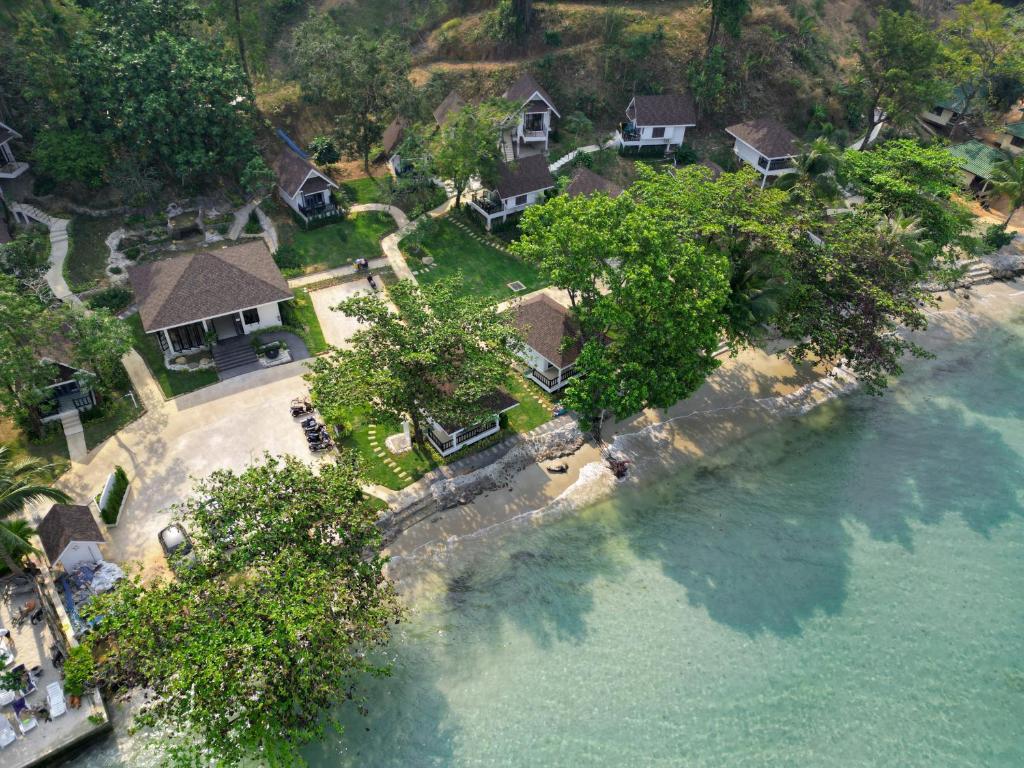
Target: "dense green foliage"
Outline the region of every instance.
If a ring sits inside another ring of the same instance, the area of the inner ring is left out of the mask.
[[[30,231],[21,232],[9,242],[0,244],[0,272],[14,278],[25,288],[34,290],[39,287],[42,277],[49,265],[49,240],[42,232]]]
[[[264,764],[279,766],[301,764],[300,748],[330,728],[341,729],[330,710],[338,703],[353,698],[363,677],[387,674],[388,668],[368,653],[386,642],[400,611],[393,589],[382,575],[383,561],[374,513],[363,497],[349,456],[321,466],[319,473],[295,458],[268,458],[238,474],[222,469],[197,484],[191,497],[176,510],[193,541],[195,560],[178,562],[177,579],[143,584],[136,578],[125,579],[114,591],[90,601],[88,615],[105,617],[87,641],[92,649],[101,646],[112,651],[99,662],[98,677],[113,690],[149,689],[153,692],[136,715],[135,725],[166,728],[169,762],[184,765],[213,760],[220,765],[237,765],[256,753]]]
[[[96,666],[89,648],[83,645],[78,645],[70,649],[63,668],[65,693],[69,696],[76,696],[80,697],[85,693],[86,687],[93,684],[96,671]]]
[[[487,180],[493,179],[501,158],[496,139],[500,123],[514,111],[514,106],[499,100],[476,105],[466,105],[448,119],[443,129],[439,131],[432,152],[432,168],[442,178],[449,179],[454,185],[457,207],[461,201],[461,196],[474,176]]]
[[[106,503],[101,509],[101,517],[104,522],[108,524],[116,524],[123,499],[128,490],[129,482],[127,474],[122,466],[118,465],[114,471],[114,482]]]
[[[509,318],[475,297],[461,293],[454,279],[423,286],[404,280],[389,287],[389,298],[396,311],[376,295],[349,298],[335,309],[365,324],[352,336],[350,350],[334,349],[312,362],[309,376],[313,398],[323,414],[336,423],[343,423],[347,411],[370,408],[374,414],[398,422],[408,417],[417,443],[424,443],[423,423],[425,414],[441,423],[472,424],[488,414],[479,400],[503,385],[521,340],[519,332]]]
[[[24,555],[36,552],[31,540],[35,532],[24,520],[16,519],[27,504],[37,501],[69,502],[67,494],[45,484],[42,478],[48,467],[37,459],[16,457],[8,446],[0,444],[0,561],[12,572],[21,573],[20,560]]]

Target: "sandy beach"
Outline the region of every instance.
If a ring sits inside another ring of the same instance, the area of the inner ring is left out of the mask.
[[[425,560],[443,560],[462,539],[490,534],[514,525],[536,525],[553,514],[564,514],[600,500],[615,492],[620,483],[650,482],[688,462],[707,457],[723,447],[856,388],[856,381],[841,372],[835,373],[820,365],[796,364],[786,356],[759,349],[746,349],[734,357],[722,357],[722,364],[697,393],[666,411],[646,411],[626,420],[606,424],[603,447],[591,442],[564,460],[570,467],[566,474],[551,474],[535,463],[516,475],[509,486],[480,496],[471,503],[440,512],[405,529],[390,546],[391,574],[401,586],[406,577],[424,575],[418,566]],[[1024,305],[1024,291],[1017,281],[988,283],[936,296],[939,305],[929,309],[929,329],[913,336],[920,345],[941,357],[943,346],[972,335],[980,326],[1007,316]],[[607,447],[629,458],[633,465],[626,481],[616,481],[601,457]],[[916,361],[907,359],[904,367],[913,366]]]

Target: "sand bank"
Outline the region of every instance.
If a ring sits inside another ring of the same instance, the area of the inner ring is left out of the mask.
[[[772,350],[747,349],[734,357],[724,357],[722,365],[696,394],[665,411],[645,411],[628,419],[606,425],[603,447],[590,442],[565,460],[570,471],[556,476],[535,463],[516,475],[508,487],[480,496],[471,503],[440,512],[404,530],[388,549],[393,559],[391,575],[401,582],[404,576],[412,575],[422,561],[446,558],[461,540],[487,535],[518,525],[531,525],[606,498],[619,486],[602,460],[601,449],[609,447],[634,463],[626,483],[651,482],[661,473],[676,471],[682,464],[705,458],[723,447],[856,388],[856,381],[843,371],[831,371],[820,365],[798,364]],[[1024,305],[1024,293],[1019,282],[978,285],[966,292],[939,294],[937,307],[929,311],[929,329],[913,338],[927,349],[941,356],[942,347],[972,334],[982,325],[1002,321]]]

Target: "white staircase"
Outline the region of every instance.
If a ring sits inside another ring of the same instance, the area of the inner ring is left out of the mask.
[[[501,139],[500,146],[503,158],[507,162],[512,162],[516,159],[515,152],[515,148],[513,138],[513,134],[510,130],[501,134]]]
[[[962,279],[963,282],[969,284],[975,284],[992,281],[993,280],[991,272],[987,265],[977,259],[975,259],[964,263],[960,266],[967,267]]]

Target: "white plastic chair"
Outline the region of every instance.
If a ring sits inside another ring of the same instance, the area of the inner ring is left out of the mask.
[[[62,688],[60,682],[52,682],[47,685],[47,693],[48,707],[51,718],[54,718],[66,713],[67,710],[65,696]]]
[[[4,748],[16,740],[16,734],[6,716],[0,714],[0,748]]]
[[[25,734],[38,726],[38,722],[34,716],[23,720],[21,716],[18,717],[18,724],[22,734]]]

